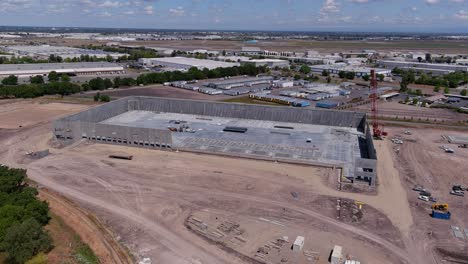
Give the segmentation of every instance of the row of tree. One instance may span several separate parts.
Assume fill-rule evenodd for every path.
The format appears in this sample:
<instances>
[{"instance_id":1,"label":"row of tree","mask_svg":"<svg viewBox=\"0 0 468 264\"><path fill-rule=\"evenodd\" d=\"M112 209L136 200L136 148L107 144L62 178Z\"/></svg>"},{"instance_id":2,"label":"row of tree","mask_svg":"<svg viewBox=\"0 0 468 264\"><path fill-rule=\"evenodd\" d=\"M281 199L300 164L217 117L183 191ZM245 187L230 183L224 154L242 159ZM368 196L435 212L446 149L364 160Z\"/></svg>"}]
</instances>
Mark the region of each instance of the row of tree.
<instances>
[{"instance_id":1,"label":"row of tree","mask_svg":"<svg viewBox=\"0 0 468 264\"><path fill-rule=\"evenodd\" d=\"M435 86L444 87L455 88L464 83L468 83L468 72L454 72L439 76L434 76L429 73L424 73L422 72L417 75L416 71L410 70L405 70L396 68L391 72L402 76L402 81L403 85L402 88L407 85L411 83L428 85Z\"/></svg>"},{"instance_id":2,"label":"row of tree","mask_svg":"<svg viewBox=\"0 0 468 264\"><path fill-rule=\"evenodd\" d=\"M52 240L43 227L48 224L50 218L48 212L49 208L47 203L37 199L37 190L29 186L25 183L26 177L26 171L21 169L11 169L7 167L0 167L0 252L7 252L10 263L24 263L40 252L47 252L53 248Z\"/></svg>"},{"instance_id":3,"label":"row of tree","mask_svg":"<svg viewBox=\"0 0 468 264\"><path fill-rule=\"evenodd\" d=\"M135 79L133 78L123 78L117 77L112 80L108 78L102 78L100 77L92 79L89 82L82 85L84 91L93 90L100 90L138 85L159 84L176 81L189 80L200 80L210 78L218 78L230 76L248 75L253 76L268 72L268 68L263 66L259 67L255 67L254 65L247 65L243 66L236 66L229 68L217 68L212 70L206 69L200 70L195 67L190 68L187 72L175 71L170 72L152 73L142 74Z\"/></svg>"},{"instance_id":4,"label":"row of tree","mask_svg":"<svg viewBox=\"0 0 468 264\"><path fill-rule=\"evenodd\" d=\"M112 88L127 87L137 85L160 84L167 82L186 80L198 80L210 78L218 78L232 76L247 75L254 76L262 73L266 73L270 70L265 66L256 67L249 64L242 66L236 66L229 68L218 68L210 70L206 69L200 70L195 67L190 68L187 72L175 71L171 72L151 73L142 74L136 78L125 78L117 77L113 79L99 77L92 79L88 82L81 85L81 86L70 82L70 77L67 75L50 72L47 77L49 83L45 83L45 78L40 75L30 77L30 84L18 85L18 78L14 75L4 78L0 87L0 97L32 98L44 95L54 94L67 95L80 92L80 91L101 90Z\"/></svg>"},{"instance_id":5,"label":"row of tree","mask_svg":"<svg viewBox=\"0 0 468 264\"><path fill-rule=\"evenodd\" d=\"M67 82L49 82L51 83L36 84L8 85L0 85L0 97L7 98L11 97L18 98L33 98L45 95L53 95L58 94L63 96L81 92L81 86L73 83Z\"/></svg>"}]
</instances>

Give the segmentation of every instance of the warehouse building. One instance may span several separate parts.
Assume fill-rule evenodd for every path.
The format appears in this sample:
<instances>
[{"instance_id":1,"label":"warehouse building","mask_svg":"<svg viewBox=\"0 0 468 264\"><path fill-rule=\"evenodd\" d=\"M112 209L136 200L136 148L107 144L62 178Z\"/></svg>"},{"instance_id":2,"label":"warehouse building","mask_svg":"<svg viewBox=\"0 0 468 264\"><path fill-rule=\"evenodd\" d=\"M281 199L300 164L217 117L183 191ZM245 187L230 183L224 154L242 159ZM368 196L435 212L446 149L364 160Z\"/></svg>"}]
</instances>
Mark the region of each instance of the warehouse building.
<instances>
[{"instance_id":1,"label":"warehouse building","mask_svg":"<svg viewBox=\"0 0 468 264\"><path fill-rule=\"evenodd\" d=\"M60 46L55 46L45 45L35 46L29 45L31 46L5 46L0 48L2 50L5 52L12 53L18 56L24 56L36 58L41 59L48 59L51 55L58 56L62 57L64 59L68 59L79 58L82 56L87 56L101 58L106 58L109 56L115 59L128 54L108 52L100 50L94 50L77 48Z\"/></svg>"},{"instance_id":2,"label":"warehouse building","mask_svg":"<svg viewBox=\"0 0 468 264\"><path fill-rule=\"evenodd\" d=\"M60 74L77 75L89 75L112 74L120 74L125 73L124 67L120 65L115 63L101 62L80 62L78 63L52 63L30 64L0 64L0 76L6 76L13 75L21 77L26 77L38 75L48 75L52 70Z\"/></svg>"},{"instance_id":3,"label":"warehouse building","mask_svg":"<svg viewBox=\"0 0 468 264\"><path fill-rule=\"evenodd\" d=\"M210 70L218 68L226 68L230 67L239 66L239 63L234 63L218 61L201 59L182 57L167 57L163 58L143 58L138 61L142 66L147 67L154 67L159 66L168 68L182 71L186 71L193 67L195 67L201 70L205 68Z\"/></svg>"},{"instance_id":4,"label":"warehouse building","mask_svg":"<svg viewBox=\"0 0 468 264\"><path fill-rule=\"evenodd\" d=\"M377 159L372 137L365 113L288 107L239 104L149 97L127 97L62 118L54 122L53 129L54 136L65 143L71 143L84 139L92 142L153 149L159 149L244 157L275 161L300 163L306 165L340 168L341 176L353 180L361 180L375 185Z\"/></svg>"},{"instance_id":5,"label":"warehouse building","mask_svg":"<svg viewBox=\"0 0 468 264\"><path fill-rule=\"evenodd\" d=\"M376 74L382 74L386 76L388 76L392 73L390 69L380 68L373 68L361 66L348 65L343 63L339 63L337 64L332 64L316 65L310 66L312 72L321 74L324 70L329 72L331 74L338 74L341 72L354 72L357 77L361 77L366 75L370 76L371 69L375 70Z\"/></svg>"},{"instance_id":6,"label":"warehouse building","mask_svg":"<svg viewBox=\"0 0 468 264\"><path fill-rule=\"evenodd\" d=\"M270 68L278 67L282 68L285 67L289 67L290 64L289 61L285 60L275 59L254 59L250 60L243 60L240 62L242 66L243 65L252 64L257 67L262 66L266 66Z\"/></svg>"},{"instance_id":7,"label":"warehouse building","mask_svg":"<svg viewBox=\"0 0 468 264\"><path fill-rule=\"evenodd\" d=\"M252 77L232 78L228 79L219 81L211 82L205 85L211 88L227 90L238 87L250 87L254 85L266 84L270 84L273 80L273 76L261 76L257 77Z\"/></svg>"},{"instance_id":8,"label":"warehouse building","mask_svg":"<svg viewBox=\"0 0 468 264\"><path fill-rule=\"evenodd\" d=\"M381 66L391 69L399 68L402 69L412 69L416 71L433 72L439 74L446 74L457 71L464 71L464 72L468 71L468 66L463 65L447 64L422 63L416 62L397 61L387 60L381 60L377 62Z\"/></svg>"}]
</instances>

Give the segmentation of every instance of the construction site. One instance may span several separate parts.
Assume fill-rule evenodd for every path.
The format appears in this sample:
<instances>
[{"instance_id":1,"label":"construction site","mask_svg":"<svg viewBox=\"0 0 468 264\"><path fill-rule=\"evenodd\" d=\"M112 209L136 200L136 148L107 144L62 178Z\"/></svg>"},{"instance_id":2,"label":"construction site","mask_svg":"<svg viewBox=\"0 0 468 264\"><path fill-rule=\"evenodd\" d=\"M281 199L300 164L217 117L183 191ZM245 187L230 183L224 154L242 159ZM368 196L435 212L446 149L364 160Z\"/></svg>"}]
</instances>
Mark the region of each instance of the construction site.
<instances>
[{"instance_id":1,"label":"construction site","mask_svg":"<svg viewBox=\"0 0 468 264\"><path fill-rule=\"evenodd\" d=\"M5 100L0 103L0 164L28 169L28 178L40 186L40 190L57 193L87 211L75 217L93 216L86 224L99 223L111 232L112 241L97 227L91 232L79 221L71 225L95 251L103 263L124 263L104 245L117 243L132 255L135 263L402 263L461 263L467 259L466 252L468 236L464 233L467 228L466 198L452 193L466 187L467 153L465 131L425 128L378 127L376 131L368 125L364 115L359 113L235 104L141 97L130 97L95 106L82 104L41 100ZM361 153L367 139L372 142L378 161L375 167L375 192L367 193L338 188L337 181L350 172L356 172L355 164L341 162L353 156L363 160ZM71 209L61 202L54 213L66 214ZM430 201L419 199L422 194L412 189L431 193ZM341 156L339 146L349 147L347 152ZM354 181L353 185L369 185L366 181ZM381 141L373 139L379 132ZM451 147L455 153L445 152ZM57 204L58 198L49 203Z\"/></svg>"},{"instance_id":2,"label":"construction site","mask_svg":"<svg viewBox=\"0 0 468 264\"><path fill-rule=\"evenodd\" d=\"M365 115L360 113L317 110L300 110L288 108L170 99L145 97L128 97L56 121L54 125L54 134L58 139L74 142L83 138L99 143L106 143L142 147L215 154L321 166L337 169L342 177L352 181L364 181L371 185L376 185L376 156L371 134Z\"/></svg>"}]
</instances>

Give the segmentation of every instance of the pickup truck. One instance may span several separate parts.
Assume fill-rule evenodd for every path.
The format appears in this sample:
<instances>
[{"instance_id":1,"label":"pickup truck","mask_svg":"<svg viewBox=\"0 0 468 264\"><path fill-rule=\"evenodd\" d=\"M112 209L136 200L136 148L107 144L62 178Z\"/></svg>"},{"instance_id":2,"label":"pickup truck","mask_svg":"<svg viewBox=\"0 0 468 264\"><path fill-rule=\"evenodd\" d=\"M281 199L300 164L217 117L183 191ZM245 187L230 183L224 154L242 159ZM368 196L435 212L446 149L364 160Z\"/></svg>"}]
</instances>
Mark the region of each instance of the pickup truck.
<instances>
[{"instance_id":1,"label":"pickup truck","mask_svg":"<svg viewBox=\"0 0 468 264\"><path fill-rule=\"evenodd\" d=\"M450 193L452 195L460 196L464 196L464 192L462 191L456 190L458 191L451 190Z\"/></svg>"},{"instance_id":2,"label":"pickup truck","mask_svg":"<svg viewBox=\"0 0 468 264\"><path fill-rule=\"evenodd\" d=\"M418 199L428 202L429 202L429 197L428 196L420 195L419 195Z\"/></svg>"}]
</instances>

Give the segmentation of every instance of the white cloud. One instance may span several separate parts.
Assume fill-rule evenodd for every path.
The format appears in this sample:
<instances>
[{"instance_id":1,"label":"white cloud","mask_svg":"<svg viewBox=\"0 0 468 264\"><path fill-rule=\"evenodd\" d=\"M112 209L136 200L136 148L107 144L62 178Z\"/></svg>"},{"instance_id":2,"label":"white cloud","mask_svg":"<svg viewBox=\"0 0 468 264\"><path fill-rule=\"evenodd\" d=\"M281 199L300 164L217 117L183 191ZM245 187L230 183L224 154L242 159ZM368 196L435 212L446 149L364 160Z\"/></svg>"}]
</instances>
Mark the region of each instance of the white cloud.
<instances>
[{"instance_id":1,"label":"white cloud","mask_svg":"<svg viewBox=\"0 0 468 264\"><path fill-rule=\"evenodd\" d=\"M321 14L336 13L340 11L340 9L339 4L334 0L325 0L321 9L320 8L320 12Z\"/></svg>"},{"instance_id":2,"label":"white cloud","mask_svg":"<svg viewBox=\"0 0 468 264\"><path fill-rule=\"evenodd\" d=\"M455 18L468 21L468 11L462 10L461 10L455 14Z\"/></svg>"},{"instance_id":3,"label":"white cloud","mask_svg":"<svg viewBox=\"0 0 468 264\"><path fill-rule=\"evenodd\" d=\"M104 2L100 4L99 3L99 7L110 8L115 8L120 6L122 4L118 1L110 1L108 0Z\"/></svg>"},{"instance_id":4,"label":"white cloud","mask_svg":"<svg viewBox=\"0 0 468 264\"><path fill-rule=\"evenodd\" d=\"M178 8L173 8L169 9L169 13L174 16L184 16L185 14L185 9L181 6L176 7Z\"/></svg>"},{"instance_id":5,"label":"white cloud","mask_svg":"<svg viewBox=\"0 0 468 264\"><path fill-rule=\"evenodd\" d=\"M149 5L144 8L144 13L149 14L147 15L152 15L154 12L153 6L151 5Z\"/></svg>"}]
</instances>

